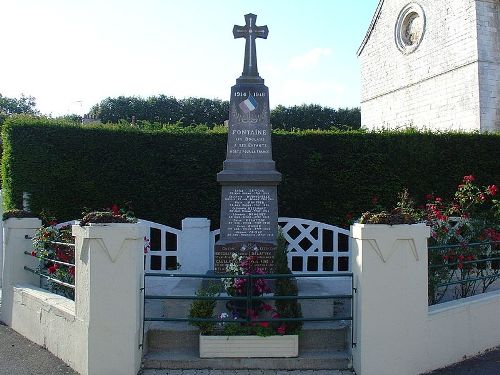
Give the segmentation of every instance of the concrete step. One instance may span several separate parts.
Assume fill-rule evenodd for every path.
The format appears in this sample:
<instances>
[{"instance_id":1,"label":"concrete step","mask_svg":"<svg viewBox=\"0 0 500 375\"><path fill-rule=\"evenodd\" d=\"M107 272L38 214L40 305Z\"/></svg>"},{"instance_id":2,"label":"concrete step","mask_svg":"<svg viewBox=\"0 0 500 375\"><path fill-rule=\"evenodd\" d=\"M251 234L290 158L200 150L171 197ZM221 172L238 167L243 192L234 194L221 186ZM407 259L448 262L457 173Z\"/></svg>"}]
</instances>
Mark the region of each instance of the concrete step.
<instances>
[{"instance_id":1,"label":"concrete step","mask_svg":"<svg viewBox=\"0 0 500 375\"><path fill-rule=\"evenodd\" d=\"M350 357L347 351L301 351L298 358L223 358L201 359L198 355L198 351L176 350L162 351L152 350L144 356L142 367L145 369L209 369L226 370L249 369L274 370L344 370L350 369Z\"/></svg>"}]
</instances>

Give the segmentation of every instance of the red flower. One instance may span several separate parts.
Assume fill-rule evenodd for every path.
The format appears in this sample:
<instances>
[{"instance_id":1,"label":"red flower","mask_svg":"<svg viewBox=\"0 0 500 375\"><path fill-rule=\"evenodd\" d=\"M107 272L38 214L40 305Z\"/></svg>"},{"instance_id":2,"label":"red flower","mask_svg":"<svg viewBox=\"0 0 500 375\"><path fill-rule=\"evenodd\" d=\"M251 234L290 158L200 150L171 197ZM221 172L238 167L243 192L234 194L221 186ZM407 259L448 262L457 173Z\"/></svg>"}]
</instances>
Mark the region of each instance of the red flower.
<instances>
[{"instance_id":1,"label":"red flower","mask_svg":"<svg viewBox=\"0 0 500 375\"><path fill-rule=\"evenodd\" d=\"M58 267L58 265L56 264L51 265L53 266L48 267L48 273L51 274L55 273L57 271Z\"/></svg>"},{"instance_id":2,"label":"red flower","mask_svg":"<svg viewBox=\"0 0 500 375\"><path fill-rule=\"evenodd\" d=\"M120 216L120 213L119 206L115 204L113 204L111 210L113 215L116 216Z\"/></svg>"},{"instance_id":3,"label":"red flower","mask_svg":"<svg viewBox=\"0 0 500 375\"><path fill-rule=\"evenodd\" d=\"M475 179L476 178L472 175L467 175L463 177L464 184L465 183L472 183Z\"/></svg>"},{"instance_id":4,"label":"red flower","mask_svg":"<svg viewBox=\"0 0 500 375\"><path fill-rule=\"evenodd\" d=\"M269 327L269 322L259 322L259 324L260 326L265 328Z\"/></svg>"},{"instance_id":5,"label":"red flower","mask_svg":"<svg viewBox=\"0 0 500 375\"><path fill-rule=\"evenodd\" d=\"M428 201L433 199L433 195L431 194L426 194L425 197L426 201L427 199Z\"/></svg>"},{"instance_id":6,"label":"red flower","mask_svg":"<svg viewBox=\"0 0 500 375\"><path fill-rule=\"evenodd\" d=\"M285 323L282 323L280 327L278 327L276 331L277 331L278 334L283 335L286 333L286 327Z\"/></svg>"},{"instance_id":7,"label":"red flower","mask_svg":"<svg viewBox=\"0 0 500 375\"><path fill-rule=\"evenodd\" d=\"M37 254L37 252L33 251L31 253L32 256L36 256Z\"/></svg>"},{"instance_id":8,"label":"red flower","mask_svg":"<svg viewBox=\"0 0 500 375\"><path fill-rule=\"evenodd\" d=\"M487 191L490 195L495 196L497 193L498 189L496 185L491 185L487 186Z\"/></svg>"},{"instance_id":9,"label":"red flower","mask_svg":"<svg viewBox=\"0 0 500 375\"><path fill-rule=\"evenodd\" d=\"M75 267L70 267L69 269L69 273L72 274L70 275L74 277L75 275Z\"/></svg>"},{"instance_id":10,"label":"red flower","mask_svg":"<svg viewBox=\"0 0 500 375\"><path fill-rule=\"evenodd\" d=\"M272 306L266 303L263 303L262 306L263 310L266 311L272 311L273 307L272 309Z\"/></svg>"},{"instance_id":11,"label":"red flower","mask_svg":"<svg viewBox=\"0 0 500 375\"><path fill-rule=\"evenodd\" d=\"M442 203L442 198L440 197L436 197L435 200L436 202L441 203Z\"/></svg>"},{"instance_id":12,"label":"red flower","mask_svg":"<svg viewBox=\"0 0 500 375\"><path fill-rule=\"evenodd\" d=\"M478 197L481 201L485 201L486 199L486 198L485 194L481 193L480 194L479 192Z\"/></svg>"},{"instance_id":13,"label":"red flower","mask_svg":"<svg viewBox=\"0 0 500 375\"><path fill-rule=\"evenodd\" d=\"M53 220L49 222L50 227L51 226L55 226L57 223L57 221L55 220Z\"/></svg>"}]
</instances>

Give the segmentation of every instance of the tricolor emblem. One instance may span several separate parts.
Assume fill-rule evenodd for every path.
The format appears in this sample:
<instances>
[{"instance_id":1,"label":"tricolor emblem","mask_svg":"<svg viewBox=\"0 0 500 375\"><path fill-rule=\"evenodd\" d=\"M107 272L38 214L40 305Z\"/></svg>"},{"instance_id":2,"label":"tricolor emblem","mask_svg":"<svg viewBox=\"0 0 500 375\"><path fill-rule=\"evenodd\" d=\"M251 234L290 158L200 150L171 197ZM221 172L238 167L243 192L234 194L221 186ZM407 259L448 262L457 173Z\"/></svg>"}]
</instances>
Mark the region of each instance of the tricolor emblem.
<instances>
[{"instance_id":1,"label":"tricolor emblem","mask_svg":"<svg viewBox=\"0 0 500 375\"><path fill-rule=\"evenodd\" d=\"M255 110L257 107L257 102L255 98L251 95L245 100L243 101L239 104L239 108L243 111L242 112L246 114L251 112Z\"/></svg>"}]
</instances>

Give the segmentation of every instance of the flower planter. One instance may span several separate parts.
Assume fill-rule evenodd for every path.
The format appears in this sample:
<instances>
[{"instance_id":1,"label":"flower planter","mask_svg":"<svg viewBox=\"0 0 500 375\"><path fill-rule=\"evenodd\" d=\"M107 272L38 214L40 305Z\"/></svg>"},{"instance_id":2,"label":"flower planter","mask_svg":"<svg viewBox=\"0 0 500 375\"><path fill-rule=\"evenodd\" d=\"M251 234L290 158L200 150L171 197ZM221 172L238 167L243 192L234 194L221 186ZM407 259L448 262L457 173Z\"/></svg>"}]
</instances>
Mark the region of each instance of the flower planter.
<instances>
[{"instance_id":1,"label":"flower planter","mask_svg":"<svg viewBox=\"0 0 500 375\"><path fill-rule=\"evenodd\" d=\"M200 335L200 358L256 358L297 357L298 355L298 335L268 336L264 337L258 336L206 336Z\"/></svg>"}]
</instances>

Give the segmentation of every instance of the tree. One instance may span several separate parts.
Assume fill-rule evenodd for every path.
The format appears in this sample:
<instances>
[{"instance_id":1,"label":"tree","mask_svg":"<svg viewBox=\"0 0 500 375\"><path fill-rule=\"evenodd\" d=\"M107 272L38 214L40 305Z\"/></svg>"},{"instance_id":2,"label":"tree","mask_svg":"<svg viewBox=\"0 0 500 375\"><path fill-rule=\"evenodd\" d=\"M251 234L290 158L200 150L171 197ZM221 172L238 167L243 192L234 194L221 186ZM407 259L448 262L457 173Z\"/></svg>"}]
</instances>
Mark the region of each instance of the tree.
<instances>
[{"instance_id":1,"label":"tree","mask_svg":"<svg viewBox=\"0 0 500 375\"><path fill-rule=\"evenodd\" d=\"M36 102L34 97L30 96L25 96L22 93L20 99L14 98L5 97L0 93L0 112L6 115L19 114L29 114L36 115L40 113L36 108Z\"/></svg>"}]
</instances>

